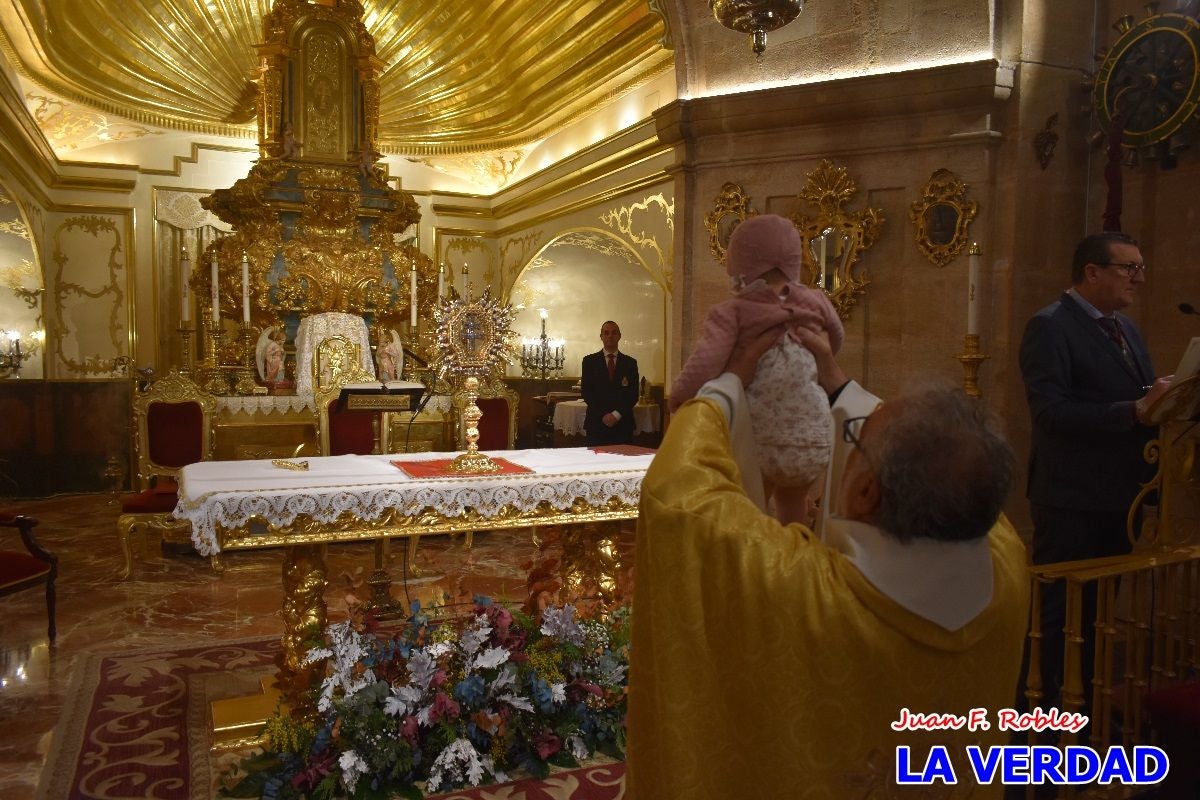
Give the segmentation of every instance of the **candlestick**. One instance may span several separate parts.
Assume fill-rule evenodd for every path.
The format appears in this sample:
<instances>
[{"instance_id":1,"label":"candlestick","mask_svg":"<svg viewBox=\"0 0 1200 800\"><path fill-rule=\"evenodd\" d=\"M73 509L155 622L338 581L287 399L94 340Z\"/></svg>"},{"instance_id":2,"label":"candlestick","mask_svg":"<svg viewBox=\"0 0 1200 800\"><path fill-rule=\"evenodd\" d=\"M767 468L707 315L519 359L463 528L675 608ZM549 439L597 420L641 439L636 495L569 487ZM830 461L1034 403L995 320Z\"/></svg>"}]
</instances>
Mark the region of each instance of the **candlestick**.
<instances>
[{"instance_id":1,"label":"candlestick","mask_svg":"<svg viewBox=\"0 0 1200 800\"><path fill-rule=\"evenodd\" d=\"M243 252L242 265L242 307L243 313L242 318L244 324L248 324L250 320L249 280L249 267L247 254Z\"/></svg>"},{"instance_id":2,"label":"candlestick","mask_svg":"<svg viewBox=\"0 0 1200 800\"><path fill-rule=\"evenodd\" d=\"M190 264L186 246L182 248L180 263L181 289L181 321L185 323L190 321L190 303L189 286Z\"/></svg>"},{"instance_id":3,"label":"candlestick","mask_svg":"<svg viewBox=\"0 0 1200 800\"><path fill-rule=\"evenodd\" d=\"M470 302L470 286L468 280L469 271L468 264L464 261L462 270L463 280L463 294L467 301Z\"/></svg>"},{"instance_id":4,"label":"candlestick","mask_svg":"<svg viewBox=\"0 0 1200 800\"><path fill-rule=\"evenodd\" d=\"M410 324L415 329L418 321L417 306L417 272L415 260L411 271L410 290Z\"/></svg>"},{"instance_id":5,"label":"candlestick","mask_svg":"<svg viewBox=\"0 0 1200 800\"><path fill-rule=\"evenodd\" d=\"M826 290L826 251L827 243L824 231L822 231L819 244L818 251L819 268L818 285L822 290Z\"/></svg>"},{"instance_id":6,"label":"candlestick","mask_svg":"<svg viewBox=\"0 0 1200 800\"><path fill-rule=\"evenodd\" d=\"M214 254L211 264L211 293L212 319L214 328L216 328L220 319L219 294L219 275L217 258Z\"/></svg>"},{"instance_id":7,"label":"candlestick","mask_svg":"<svg viewBox=\"0 0 1200 800\"><path fill-rule=\"evenodd\" d=\"M967 326L967 335L978 335L978 310L980 299L979 281L980 277L980 260L981 250L978 243L972 243L969 252L968 287Z\"/></svg>"},{"instance_id":8,"label":"candlestick","mask_svg":"<svg viewBox=\"0 0 1200 800\"><path fill-rule=\"evenodd\" d=\"M444 281L445 265L444 262L439 264L438 283L437 294L438 300L444 296Z\"/></svg>"}]
</instances>

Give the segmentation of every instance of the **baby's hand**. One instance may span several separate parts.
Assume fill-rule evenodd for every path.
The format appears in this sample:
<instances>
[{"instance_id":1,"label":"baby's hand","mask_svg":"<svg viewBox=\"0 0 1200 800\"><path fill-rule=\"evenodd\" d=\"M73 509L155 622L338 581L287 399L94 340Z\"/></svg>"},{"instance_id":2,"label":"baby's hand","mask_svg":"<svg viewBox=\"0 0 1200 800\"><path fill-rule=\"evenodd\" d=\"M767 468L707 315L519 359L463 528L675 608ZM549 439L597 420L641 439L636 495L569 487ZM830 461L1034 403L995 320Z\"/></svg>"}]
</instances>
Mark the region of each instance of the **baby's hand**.
<instances>
[{"instance_id":1,"label":"baby's hand","mask_svg":"<svg viewBox=\"0 0 1200 800\"><path fill-rule=\"evenodd\" d=\"M792 335L812 353L818 362L827 357L832 359L833 355L829 336L826 331L817 332L806 326L798 325L792 328Z\"/></svg>"}]
</instances>

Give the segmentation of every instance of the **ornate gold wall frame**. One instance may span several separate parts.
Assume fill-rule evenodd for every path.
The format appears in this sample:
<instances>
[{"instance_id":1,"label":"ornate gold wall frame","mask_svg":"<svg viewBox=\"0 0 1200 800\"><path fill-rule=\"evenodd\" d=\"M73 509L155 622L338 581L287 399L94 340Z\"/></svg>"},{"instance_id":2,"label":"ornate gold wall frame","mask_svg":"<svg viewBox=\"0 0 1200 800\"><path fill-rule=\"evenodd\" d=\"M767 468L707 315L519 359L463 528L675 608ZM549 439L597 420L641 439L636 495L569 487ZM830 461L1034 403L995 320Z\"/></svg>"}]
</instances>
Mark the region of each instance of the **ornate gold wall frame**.
<instances>
[{"instance_id":1,"label":"ornate gold wall frame","mask_svg":"<svg viewBox=\"0 0 1200 800\"><path fill-rule=\"evenodd\" d=\"M100 377L120 374L120 360L128 360L126 288L122 285L128 276L122 256L125 251L122 233L115 221L94 214L67 218L54 232L52 257L56 266L53 303L49 310L52 320L48 332L57 361L72 374ZM72 299L81 304L98 306L106 302L107 331L113 354L112 359L98 354L77 360L64 354L66 339L73 337L77 339L83 332L70 327L66 310ZM92 236L101 252L105 244L109 244L107 263L89 274L98 281L91 287L66 279L70 261L65 241L72 236ZM99 350L101 337L93 335L86 346Z\"/></svg>"},{"instance_id":2,"label":"ornate gold wall frame","mask_svg":"<svg viewBox=\"0 0 1200 800\"><path fill-rule=\"evenodd\" d=\"M704 217L704 224L709 233L710 250L718 261L724 262L727 246L733 231L740 222L759 213L750 206L749 198L740 185L730 182L726 182L716 198L713 210Z\"/></svg>"},{"instance_id":3,"label":"ornate gold wall frame","mask_svg":"<svg viewBox=\"0 0 1200 800\"><path fill-rule=\"evenodd\" d=\"M977 202L966 198L967 185L948 169L938 169L933 173L922 191L922 197L910 205L910 218L916 227L915 240L919 250L937 267L944 267L960 253L969 240L969 226L977 212Z\"/></svg>"},{"instance_id":4,"label":"ornate gold wall frame","mask_svg":"<svg viewBox=\"0 0 1200 800\"><path fill-rule=\"evenodd\" d=\"M816 207L816 214L812 216L797 211L790 217L805 241L803 282L828 294L840 318L847 319L851 309L870 281L858 264L861 254L875 243L885 220L881 209L868 207L860 211L852 211L842 208L859 190L844 168L824 159L806 178L806 183L798 197Z\"/></svg>"}]
</instances>

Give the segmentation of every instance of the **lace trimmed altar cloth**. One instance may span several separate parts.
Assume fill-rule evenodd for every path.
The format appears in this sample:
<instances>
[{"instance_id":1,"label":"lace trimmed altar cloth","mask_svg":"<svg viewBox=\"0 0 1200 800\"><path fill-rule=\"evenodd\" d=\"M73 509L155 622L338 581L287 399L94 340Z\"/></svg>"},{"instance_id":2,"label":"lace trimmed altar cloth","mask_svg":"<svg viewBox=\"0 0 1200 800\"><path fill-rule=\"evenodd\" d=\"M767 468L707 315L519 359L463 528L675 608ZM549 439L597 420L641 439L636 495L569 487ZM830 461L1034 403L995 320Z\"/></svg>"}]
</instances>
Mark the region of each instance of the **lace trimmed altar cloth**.
<instances>
[{"instance_id":1,"label":"lace trimmed altar cloth","mask_svg":"<svg viewBox=\"0 0 1200 800\"><path fill-rule=\"evenodd\" d=\"M301 514L321 523L331 523L348 511L361 520L372 521L392 509L414 516L428 508L445 517L460 517L471 510L488 519L510 507L531 512L544 502L559 511L568 511L579 499L596 508L616 499L630 506L638 505L642 480L653 455L634 456L595 452L583 447L492 452L533 471L526 474L489 475L434 479L413 479L390 463L397 455L360 456L350 455L307 459L310 468L302 473L275 467L270 460L244 461L202 461L184 467L179 479L179 503L173 515L192 523L192 542L203 556L221 551L216 528L239 529L255 516L279 527L291 525ZM406 461L444 459L447 453L416 453L404 455Z\"/></svg>"}]
</instances>

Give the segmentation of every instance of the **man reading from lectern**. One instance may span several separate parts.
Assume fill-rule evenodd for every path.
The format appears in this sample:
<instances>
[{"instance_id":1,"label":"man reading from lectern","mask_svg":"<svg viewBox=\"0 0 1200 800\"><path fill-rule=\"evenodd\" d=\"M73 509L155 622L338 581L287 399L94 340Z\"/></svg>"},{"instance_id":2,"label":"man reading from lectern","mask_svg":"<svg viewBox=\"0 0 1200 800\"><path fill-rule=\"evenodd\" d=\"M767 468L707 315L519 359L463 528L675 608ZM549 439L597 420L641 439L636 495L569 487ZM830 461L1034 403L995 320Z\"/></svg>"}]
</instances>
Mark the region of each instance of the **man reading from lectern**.
<instances>
[{"instance_id":1,"label":"man reading from lectern","mask_svg":"<svg viewBox=\"0 0 1200 800\"><path fill-rule=\"evenodd\" d=\"M1133 304L1147 271L1137 241L1122 232L1107 232L1088 236L1078 244L1072 261L1071 286L1057 301L1039 311L1026 326L1020 349L1020 367L1033 422L1027 491L1033 524L1032 563L1043 564L1118 555L1131 551L1125 525L1129 508L1143 482L1150 480L1155 469L1143 459L1143 448L1156 432L1138 421L1138 413L1149 408L1170 387L1170 377L1156 380L1148 351L1134 322L1120 311ZM1066 598L1063 582L1043 586L1040 623L1043 705L1058 706L1063 678L1063 634ZM1090 702L1096 601L1094 582L1085 587L1083 618L1084 703Z\"/></svg>"},{"instance_id":2,"label":"man reading from lectern","mask_svg":"<svg viewBox=\"0 0 1200 800\"><path fill-rule=\"evenodd\" d=\"M615 321L605 321L602 326L600 336L603 346L602 350L584 357L581 372L581 393L587 407L584 423L587 445L592 446L632 443L634 430L633 410L639 396L639 378L637 360L617 350L622 332Z\"/></svg>"},{"instance_id":3,"label":"man reading from lectern","mask_svg":"<svg viewBox=\"0 0 1200 800\"><path fill-rule=\"evenodd\" d=\"M773 343L771 335L735 350L724 374L708 383L676 413L642 485L637 538L628 724L628 796L632 800L762 798L861 798L893 795L897 746L927 747L932 734L906 729L905 713L962 715L1011 705L1029 607L1024 545L999 512L1015 475L1012 451L982 409L957 388L926 388L883 403L843 377L822 335L805 330L799 334L816 359L819 383L833 398L838 437L849 449L836 481L835 516L824 526L824 540L800 524L783 525L753 504L740 483L741 462L735 441L746 414L743 387L752 381L758 357ZM1007 736L992 724L989 730L942 730L935 739L962 753L967 744L1001 745ZM974 797L1000 797L1004 787L975 787Z\"/></svg>"}]
</instances>

